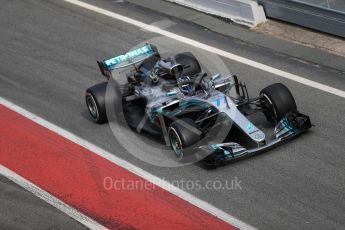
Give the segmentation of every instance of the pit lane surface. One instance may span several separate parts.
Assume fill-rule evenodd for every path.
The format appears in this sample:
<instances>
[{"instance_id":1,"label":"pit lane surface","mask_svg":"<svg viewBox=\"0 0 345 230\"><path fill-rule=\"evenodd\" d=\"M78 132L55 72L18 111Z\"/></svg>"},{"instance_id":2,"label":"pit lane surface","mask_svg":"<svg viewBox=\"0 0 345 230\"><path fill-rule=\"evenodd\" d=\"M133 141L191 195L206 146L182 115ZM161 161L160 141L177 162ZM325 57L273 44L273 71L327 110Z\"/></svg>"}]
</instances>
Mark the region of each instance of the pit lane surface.
<instances>
[{"instance_id":1,"label":"pit lane surface","mask_svg":"<svg viewBox=\"0 0 345 230\"><path fill-rule=\"evenodd\" d=\"M6 178L0 175L0 207L1 205L0 214L0 229L50 229L87 229L87 228L75 220L64 214L58 211L53 207L45 202Z\"/></svg>"},{"instance_id":2,"label":"pit lane surface","mask_svg":"<svg viewBox=\"0 0 345 230\"><path fill-rule=\"evenodd\" d=\"M91 85L103 81L95 64L95 59L111 56L125 51L142 41L157 36L132 26L79 8L62 2L46 1L21 1L15 0L2 5L0 17L1 31L1 43L0 84L1 96L58 125L158 176L170 181L182 179L207 181L231 179L235 176L242 181L242 190L189 190L189 192L253 226L264 229L309 229L344 228L345 222L343 218L345 211L344 186L345 162L343 154L344 139L343 135L345 104L344 99L273 75L235 62L224 59L229 69L247 83L250 95L257 95L260 89L274 82L282 82L288 86L294 94L301 111L311 115L313 122L316 126L310 133L288 144L264 154L209 171L202 168L198 165L192 165L181 168L160 168L141 162L127 152L114 138L109 127L105 125L99 126L89 121L84 102L84 90ZM310 79L343 90L345 89L344 74L338 71L306 63L258 47L205 31L191 24L185 24L178 21L170 26L168 30L212 45ZM98 1L96 4L107 9L151 23L163 20L165 17L125 3L117 3L113 1Z\"/></svg>"}]
</instances>

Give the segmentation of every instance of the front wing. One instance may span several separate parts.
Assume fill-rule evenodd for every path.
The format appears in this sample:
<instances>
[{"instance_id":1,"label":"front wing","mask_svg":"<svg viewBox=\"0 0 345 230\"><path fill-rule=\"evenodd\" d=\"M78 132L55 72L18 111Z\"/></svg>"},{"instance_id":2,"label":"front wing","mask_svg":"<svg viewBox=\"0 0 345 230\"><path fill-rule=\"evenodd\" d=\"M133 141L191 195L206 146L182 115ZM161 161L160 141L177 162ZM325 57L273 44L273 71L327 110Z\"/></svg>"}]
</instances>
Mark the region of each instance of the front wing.
<instances>
[{"instance_id":1,"label":"front wing","mask_svg":"<svg viewBox=\"0 0 345 230\"><path fill-rule=\"evenodd\" d=\"M204 163L208 165L218 165L228 161L253 155L264 152L288 141L294 138L307 131L312 125L309 116L296 112L288 114L283 118L279 121L275 127L274 132L275 138L272 140L254 148L248 149L235 142L222 143L218 144L214 144L206 146L201 146L197 148L211 153L204 159Z\"/></svg>"}]
</instances>

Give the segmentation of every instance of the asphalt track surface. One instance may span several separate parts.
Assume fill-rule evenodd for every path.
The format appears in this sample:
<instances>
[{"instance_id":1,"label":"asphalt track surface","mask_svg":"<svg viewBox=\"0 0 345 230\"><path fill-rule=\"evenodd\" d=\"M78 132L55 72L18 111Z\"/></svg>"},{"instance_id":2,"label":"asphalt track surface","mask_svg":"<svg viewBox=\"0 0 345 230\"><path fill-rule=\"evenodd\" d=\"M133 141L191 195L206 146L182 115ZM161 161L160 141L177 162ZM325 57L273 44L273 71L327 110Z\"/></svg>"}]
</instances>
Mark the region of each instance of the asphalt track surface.
<instances>
[{"instance_id":1,"label":"asphalt track surface","mask_svg":"<svg viewBox=\"0 0 345 230\"><path fill-rule=\"evenodd\" d=\"M63 213L58 211L52 206L32 194L6 178L0 175L0 207L1 205L0 214L0 229L66 229L87 229L86 227Z\"/></svg>"},{"instance_id":2,"label":"asphalt track surface","mask_svg":"<svg viewBox=\"0 0 345 230\"><path fill-rule=\"evenodd\" d=\"M12 0L2 4L0 11L1 34L0 39L0 88L1 96L59 126L168 181L181 180L199 180L203 181L232 179L236 176L241 182L241 190L190 190L187 191L225 211L245 222L260 229L345 229L345 160L344 156L345 102L343 98L282 78L237 62L224 59L229 69L247 83L250 94L255 96L266 85L277 82L285 83L294 94L300 111L310 115L315 127L306 135L272 151L212 170L207 170L195 164L179 168L166 168L153 166L139 160L127 152L115 139L108 125L96 125L90 121L84 103L84 89L103 80L98 71L94 60L124 52L135 45L156 35L127 24L77 7L61 1L52 1L30 0L26 1ZM345 91L345 74L339 71L292 58L260 47L207 31L190 23L169 19L173 22L165 29L234 53ZM148 11L136 6L118 1L88 1L101 7L142 21L149 24L166 20L164 15ZM50 219L45 219L35 223L41 228ZM21 211L31 213L30 207L24 205ZM35 220L28 215L21 215L21 218ZM1 216L0 223L5 223L6 216ZM70 228L75 228L79 223L71 223ZM43 209L38 201L36 209Z\"/></svg>"}]
</instances>

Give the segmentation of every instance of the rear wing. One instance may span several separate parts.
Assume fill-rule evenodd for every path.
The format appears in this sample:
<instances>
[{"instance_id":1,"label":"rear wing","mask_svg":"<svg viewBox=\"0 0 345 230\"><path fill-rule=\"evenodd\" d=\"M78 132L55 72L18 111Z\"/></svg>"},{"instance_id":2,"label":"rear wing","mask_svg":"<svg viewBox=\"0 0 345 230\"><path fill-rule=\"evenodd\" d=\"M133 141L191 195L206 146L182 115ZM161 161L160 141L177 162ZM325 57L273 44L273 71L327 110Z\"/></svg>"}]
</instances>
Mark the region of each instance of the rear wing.
<instances>
[{"instance_id":1,"label":"rear wing","mask_svg":"<svg viewBox=\"0 0 345 230\"><path fill-rule=\"evenodd\" d=\"M102 74L103 75L109 79L111 76L111 72L112 70L122 68L142 61L154 55L158 54L156 47L152 45L148 44L145 44L147 45L131 50L124 54L108 59L101 61L97 61L97 63L99 67Z\"/></svg>"}]
</instances>

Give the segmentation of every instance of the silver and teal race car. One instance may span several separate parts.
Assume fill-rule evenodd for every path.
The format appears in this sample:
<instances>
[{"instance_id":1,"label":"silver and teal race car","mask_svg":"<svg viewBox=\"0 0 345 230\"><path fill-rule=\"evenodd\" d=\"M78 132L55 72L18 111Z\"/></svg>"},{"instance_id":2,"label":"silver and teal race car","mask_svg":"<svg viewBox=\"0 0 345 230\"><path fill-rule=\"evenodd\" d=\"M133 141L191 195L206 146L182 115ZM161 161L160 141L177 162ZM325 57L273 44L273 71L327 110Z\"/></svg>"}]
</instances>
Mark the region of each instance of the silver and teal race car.
<instances>
[{"instance_id":1,"label":"silver and teal race car","mask_svg":"<svg viewBox=\"0 0 345 230\"><path fill-rule=\"evenodd\" d=\"M295 100L287 87L280 83L272 84L261 90L260 95L254 98L249 98L247 89L245 84L241 83L235 75L229 75L214 74L210 76L203 71L198 61L192 53L188 52L180 53L172 57L162 57L154 45L146 44L144 46L134 49L125 54L97 62L102 74L106 77L107 81L91 87L86 90L86 103L92 119L98 123L104 123L108 121L110 116L108 107L117 107L117 111L121 110L126 122L133 130L156 136L170 146L178 161L187 161L193 158L197 158L209 165L218 165L227 161L264 151L297 136L311 128L310 117L298 112ZM106 97L107 86L110 81L114 80L116 93Z\"/></svg>"}]
</instances>

